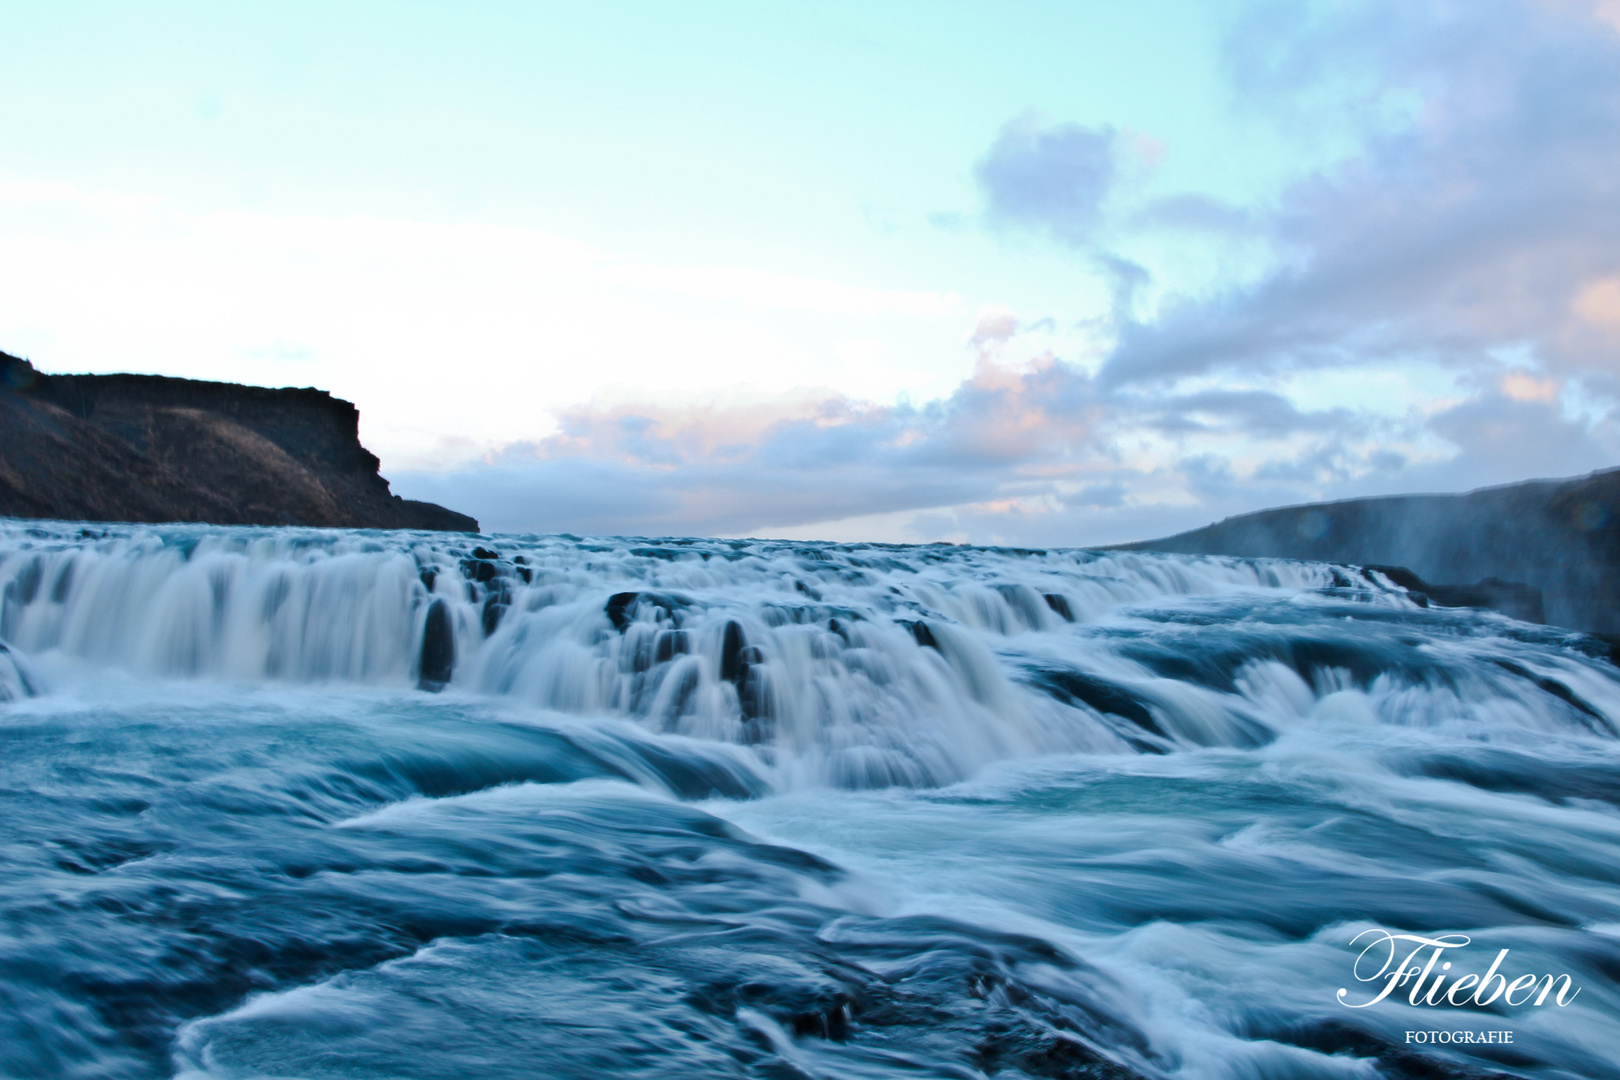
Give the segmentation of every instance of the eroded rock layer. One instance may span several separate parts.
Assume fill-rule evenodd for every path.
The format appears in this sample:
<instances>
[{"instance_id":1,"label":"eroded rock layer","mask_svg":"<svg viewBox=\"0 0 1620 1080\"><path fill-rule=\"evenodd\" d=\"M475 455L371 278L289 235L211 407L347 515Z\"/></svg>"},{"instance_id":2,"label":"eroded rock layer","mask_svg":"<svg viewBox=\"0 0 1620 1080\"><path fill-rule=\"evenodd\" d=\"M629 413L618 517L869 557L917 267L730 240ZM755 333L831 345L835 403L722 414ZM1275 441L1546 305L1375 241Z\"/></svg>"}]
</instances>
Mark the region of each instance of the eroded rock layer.
<instances>
[{"instance_id":1,"label":"eroded rock layer","mask_svg":"<svg viewBox=\"0 0 1620 1080\"><path fill-rule=\"evenodd\" d=\"M317 389L274 389L145 375L56 375L37 372L27 361L0 352L0 516L70 520L278 525L477 531L476 520L434 504L403 499L392 494L375 457L359 442L356 406Z\"/></svg>"}]
</instances>

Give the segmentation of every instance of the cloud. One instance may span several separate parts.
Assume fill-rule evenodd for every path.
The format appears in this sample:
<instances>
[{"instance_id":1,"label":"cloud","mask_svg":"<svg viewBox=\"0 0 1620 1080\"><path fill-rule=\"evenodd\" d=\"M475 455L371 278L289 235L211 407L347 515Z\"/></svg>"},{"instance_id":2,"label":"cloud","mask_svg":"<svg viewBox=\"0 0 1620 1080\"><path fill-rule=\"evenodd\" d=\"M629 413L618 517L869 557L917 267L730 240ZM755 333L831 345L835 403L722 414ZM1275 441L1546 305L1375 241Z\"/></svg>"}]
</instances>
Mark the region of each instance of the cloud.
<instances>
[{"instance_id":1,"label":"cloud","mask_svg":"<svg viewBox=\"0 0 1620 1080\"><path fill-rule=\"evenodd\" d=\"M1225 212L1193 196L1160 203L1141 218L1161 228L1241 231L1280 255L1262 280L1204 297L1171 298L1150 321L1125 323L1101 379L1110 385L1140 384L1222 373L1260 375L1289 370L1356 365L1387 358L1430 359L1470 369L1491 365L1491 350L1528 343L1547 369L1615 382L1620 367L1620 37L1595 24L1592 8L1481 0L1464 5L1363 4L1332 8L1326 17L1295 4L1264 7L1264 48L1248 33L1230 51L1235 83L1255 101L1319 100L1328 84L1355 82L1343 73L1346 56L1371 67L1380 101L1406 101L1409 115L1391 131L1372 135L1358 153L1292 184L1268 213Z\"/></svg>"},{"instance_id":2,"label":"cloud","mask_svg":"<svg viewBox=\"0 0 1620 1080\"><path fill-rule=\"evenodd\" d=\"M1430 428L1459 447L1455 471L1473 483L1487 484L1504 475L1569 475L1614 464L1616 446L1612 423L1592 426L1571 422L1562 413L1556 400L1518 398L1506 392L1482 394L1441 412L1429 420Z\"/></svg>"},{"instance_id":3,"label":"cloud","mask_svg":"<svg viewBox=\"0 0 1620 1080\"><path fill-rule=\"evenodd\" d=\"M1314 152L1310 171L1244 205L1201 191L1151 193L1143 182L1165 147L1119 127L1017 117L993 133L972 168L983 213L928 216L943 244L980 225L1037 235L1108 289L1088 320L1052 308L986 307L969 333L961 300L948 292L830 280L740 266L660 264L529 229L196 212L171 204L0 184L0 227L14 256L0 278L16 310L51 331L58 364L90 358L184 374L259 379L274 365L362 402L368 442L383 452L397 491L470 511L492 529L648 535L760 533L1069 545L1144 538L1267 505L1403 490L1442 490L1599 468L1620 456L1620 11L1611 0L1474 0L1422 5L1372 0L1356 4L1261 3L1231 29L1224 57L1237 107ZM1210 251L1251 260L1194 281L1183 265ZM1321 153L1324 131L1344 136L1334 158ZM928 371L927 400L905 403Z\"/></svg>"},{"instance_id":4,"label":"cloud","mask_svg":"<svg viewBox=\"0 0 1620 1080\"><path fill-rule=\"evenodd\" d=\"M0 183L0 243L10 256L0 264L0 344L56 370L129 370L274 385L317 385L362 407L362 439L391 467L427 467L550 433L555 411L608 390L609 380L663 400L698 391L717 396L738 385L776 394L805 383L836 384L848 394L880 399L907 388L933 396L949 392L966 362L938 374L922 358L951 351L968 316L949 293L886 287L751 267L648 259L522 226L207 210L182 200L110 194L64 184Z\"/></svg>"},{"instance_id":5,"label":"cloud","mask_svg":"<svg viewBox=\"0 0 1620 1080\"><path fill-rule=\"evenodd\" d=\"M1143 396L1140 402L1146 423L1167 433L1215 430L1222 427L1265 438L1278 438L1299 432L1333 432L1344 434L1367 428L1367 421L1345 408L1307 412L1299 409L1283 395L1270 391L1213 389L1184 395Z\"/></svg>"},{"instance_id":6,"label":"cloud","mask_svg":"<svg viewBox=\"0 0 1620 1080\"><path fill-rule=\"evenodd\" d=\"M854 539L930 540L945 537L986 542L1094 543L1140 537L1140 529L1163 524L1179 529L1202 523L1214 508L1234 512L1257 491L1298 502L1301 492L1348 475L1378 448L1362 445L1369 422L1348 410L1301 411L1277 393L1229 390L1163 395L1103 387L1085 370L1044 353L1019 363L1003 359L1046 327L1023 327L1009 314L991 312L964 344L976 357L975 371L947 397L918 406L879 405L816 389L731 403L601 402L562 411L556 435L508 446L477 465L445 472L391 474L398 492L463 509L492 530L647 535L807 535ZM1241 473L1228 460L1236 447L1260 464Z\"/></svg>"},{"instance_id":7,"label":"cloud","mask_svg":"<svg viewBox=\"0 0 1620 1080\"><path fill-rule=\"evenodd\" d=\"M1101 208L1115 179L1116 131L1110 127L1090 128L1070 123L1044 127L1036 116L1028 115L1008 123L975 168L975 177L986 200L988 217L996 223L1043 228L1064 242L1085 244L1099 219Z\"/></svg>"},{"instance_id":8,"label":"cloud","mask_svg":"<svg viewBox=\"0 0 1620 1080\"><path fill-rule=\"evenodd\" d=\"M1620 33L1602 20L1609 9L1574 0L1476 0L1467 4L1409 5L1380 0L1359 5L1261 5L1233 29L1226 57L1237 102L1304 140L1322 123L1360 132L1353 151L1298 177L1270 198L1240 207L1194 191L1155 197L1120 190L1121 162L1162 150L1113 129L1019 117L1001 129L974 168L987 224L1043 234L1109 287L1109 311L1086 326L1089 354L1046 313L987 309L963 344L974 371L949 394L921 405L880 405L833 391L805 390L721 406L656 401L599 403L562 412L555 436L516 445L459 474L405 476L406 488L476 514L490 526L599 532L756 534L1077 545L1158 536L1265 506L1402 491L1447 490L1597 469L1620 457ZM1262 253L1257 269L1177 292L1176 261L1210 247ZM924 295L821 292L775 281L758 283L764 297L814 294L822 307L873 304L922 313L940 302ZM755 284L693 280L744 296Z\"/></svg>"}]
</instances>

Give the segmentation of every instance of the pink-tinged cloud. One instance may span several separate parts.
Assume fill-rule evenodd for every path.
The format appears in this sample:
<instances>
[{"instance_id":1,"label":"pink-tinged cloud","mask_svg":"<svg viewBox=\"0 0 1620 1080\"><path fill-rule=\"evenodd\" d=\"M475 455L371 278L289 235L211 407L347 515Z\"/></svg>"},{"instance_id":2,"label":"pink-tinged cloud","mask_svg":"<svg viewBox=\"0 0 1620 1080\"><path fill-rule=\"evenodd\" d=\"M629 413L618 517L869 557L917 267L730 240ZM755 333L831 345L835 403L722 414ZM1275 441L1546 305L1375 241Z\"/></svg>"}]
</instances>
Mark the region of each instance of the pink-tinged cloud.
<instances>
[{"instance_id":1,"label":"pink-tinged cloud","mask_svg":"<svg viewBox=\"0 0 1620 1080\"><path fill-rule=\"evenodd\" d=\"M1157 536L1263 506L1395 491L1452 490L1537 476L1571 475L1620 462L1620 38L1606 0L1488 0L1420 5L1374 0L1307 11L1295 3L1264 4L1233 35L1227 56L1238 100L1283 113L1344 83L1345 64L1411 107L1409 121L1377 133L1357 154L1293 184L1271 205L1235 208L1194 192L1145 204L1119 198L1121 153L1142 157L1144 145L1111 129L1017 118L998 134L974 169L991 226L1039 233L1107 275L1115 290L1107 353L1099 358L1041 352L1013 312L989 312L966 343L976 368L949 396L917 406L879 405L817 390L732 406L620 405L567 411L555 437L509 447L482 465L453 474L397 476L402 491L459 507L498 529L634 534L742 534L822 527L840 537L841 522L899 518L902 538L1078 545ZM1139 301L1158 284L1143 264L1101 244L1135 229L1284 253L1269 269L1201 295L1158 295L1150 318ZM1304 407L1290 377L1419 370L1442 373L1405 411L1370 398ZM1306 112L1278 122L1309 124Z\"/></svg>"}]
</instances>

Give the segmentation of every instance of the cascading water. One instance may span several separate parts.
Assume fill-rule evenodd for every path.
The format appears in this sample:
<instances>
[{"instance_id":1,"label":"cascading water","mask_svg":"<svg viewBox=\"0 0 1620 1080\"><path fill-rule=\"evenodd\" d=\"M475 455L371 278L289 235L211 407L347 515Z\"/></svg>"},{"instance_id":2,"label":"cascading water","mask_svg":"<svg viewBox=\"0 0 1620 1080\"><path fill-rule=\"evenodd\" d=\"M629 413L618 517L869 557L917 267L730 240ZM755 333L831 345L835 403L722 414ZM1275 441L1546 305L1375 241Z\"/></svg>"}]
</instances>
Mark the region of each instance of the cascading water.
<instances>
[{"instance_id":1,"label":"cascading water","mask_svg":"<svg viewBox=\"0 0 1620 1080\"><path fill-rule=\"evenodd\" d=\"M1376 572L1311 564L1071 551L789 543L0 523L0 725L6 763L0 1069L17 1076L587 1076L1606 1077L1619 1074L1620 675L1595 640L1486 613L1423 607ZM1403 988L1375 1004L1350 939L1371 930L1470 937L1442 960L1479 975L1502 948L1506 974L1569 975L1563 1003L1412 1004Z\"/></svg>"}]
</instances>

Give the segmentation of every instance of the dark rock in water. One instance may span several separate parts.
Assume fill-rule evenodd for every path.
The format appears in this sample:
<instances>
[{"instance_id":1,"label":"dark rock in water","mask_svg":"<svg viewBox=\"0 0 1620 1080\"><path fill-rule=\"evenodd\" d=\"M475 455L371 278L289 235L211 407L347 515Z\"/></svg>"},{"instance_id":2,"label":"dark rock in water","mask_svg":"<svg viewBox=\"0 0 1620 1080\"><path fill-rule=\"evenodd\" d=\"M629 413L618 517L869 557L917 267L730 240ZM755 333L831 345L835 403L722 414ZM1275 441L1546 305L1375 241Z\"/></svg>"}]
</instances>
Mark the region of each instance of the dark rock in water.
<instances>
[{"instance_id":1,"label":"dark rock in water","mask_svg":"<svg viewBox=\"0 0 1620 1080\"><path fill-rule=\"evenodd\" d=\"M30 560L6 587L8 597L24 607L34 601L43 578L43 568L39 559L35 558Z\"/></svg>"},{"instance_id":2,"label":"dark rock in water","mask_svg":"<svg viewBox=\"0 0 1620 1080\"><path fill-rule=\"evenodd\" d=\"M472 558L483 560L499 560L500 556L496 551L482 546L478 546L473 549Z\"/></svg>"},{"instance_id":3,"label":"dark rock in water","mask_svg":"<svg viewBox=\"0 0 1620 1080\"><path fill-rule=\"evenodd\" d=\"M60 571L51 588L50 599L53 603L64 603L71 591L74 576L75 562L67 562Z\"/></svg>"},{"instance_id":4,"label":"dark rock in water","mask_svg":"<svg viewBox=\"0 0 1620 1080\"><path fill-rule=\"evenodd\" d=\"M0 516L80 520L424 529L477 532L477 521L439 506L395 496L378 472L380 462L358 442L358 412L352 404L315 389L275 389L145 375L46 375L24 360L0 352Z\"/></svg>"},{"instance_id":5,"label":"dark rock in water","mask_svg":"<svg viewBox=\"0 0 1620 1080\"><path fill-rule=\"evenodd\" d=\"M1074 622L1075 618L1066 597L1060 594L1047 593L1042 595L1049 608L1067 622Z\"/></svg>"},{"instance_id":6,"label":"dark rock in water","mask_svg":"<svg viewBox=\"0 0 1620 1080\"><path fill-rule=\"evenodd\" d=\"M734 620L728 622L725 626L721 652L720 679L734 683L739 683L746 673L747 665L742 656L747 643L741 625Z\"/></svg>"},{"instance_id":7,"label":"dark rock in water","mask_svg":"<svg viewBox=\"0 0 1620 1080\"><path fill-rule=\"evenodd\" d=\"M1069 703L1080 701L1098 712L1118 716L1155 735L1164 737L1165 733L1149 710L1126 690L1081 672L1070 670L1042 670L1035 673L1034 682L1060 700Z\"/></svg>"},{"instance_id":8,"label":"dark rock in water","mask_svg":"<svg viewBox=\"0 0 1620 1080\"><path fill-rule=\"evenodd\" d=\"M1380 573L1392 583L1404 589L1422 606L1427 607L1430 602L1449 607L1469 607L1496 610L1515 618L1531 622L1545 622L1541 590L1528 585L1492 578L1485 579L1473 585L1452 585L1427 583L1406 567L1369 565L1363 569Z\"/></svg>"},{"instance_id":9,"label":"dark rock in water","mask_svg":"<svg viewBox=\"0 0 1620 1080\"><path fill-rule=\"evenodd\" d=\"M772 718L772 710L766 681L763 652L757 647L749 646L740 653L741 674L737 686L740 710L745 721L765 721ZM769 733L757 726L748 731L750 741L757 742L768 741Z\"/></svg>"},{"instance_id":10,"label":"dark rock in water","mask_svg":"<svg viewBox=\"0 0 1620 1080\"><path fill-rule=\"evenodd\" d=\"M498 577L499 569L494 563L480 560L463 559L460 564L463 575L470 581L486 583Z\"/></svg>"},{"instance_id":11,"label":"dark rock in water","mask_svg":"<svg viewBox=\"0 0 1620 1080\"><path fill-rule=\"evenodd\" d=\"M1453 495L1417 495L1359 499L1274 509L1235 517L1172 537L1121 545L1122 549L1246 557L1278 557L1365 566L1405 567L1421 582L1478 582L1474 585L1407 587L1440 604L1491 607L1517 617L1601 634L1620 635L1620 468L1568 480L1538 480Z\"/></svg>"},{"instance_id":12,"label":"dark rock in water","mask_svg":"<svg viewBox=\"0 0 1620 1080\"><path fill-rule=\"evenodd\" d=\"M933 648L939 652L939 645L927 623L920 620L905 623L919 646Z\"/></svg>"},{"instance_id":13,"label":"dark rock in water","mask_svg":"<svg viewBox=\"0 0 1620 1080\"><path fill-rule=\"evenodd\" d=\"M418 574L423 585L429 592L433 591L436 581L436 571L432 568L423 567Z\"/></svg>"},{"instance_id":14,"label":"dark rock in water","mask_svg":"<svg viewBox=\"0 0 1620 1080\"><path fill-rule=\"evenodd\" d=\"M745 724L744 734L747 742L756 744L770 741L771 734L768 723L773 717L763 652L758 646L746 646L737 653L735 679L740 711Z\"/></svg>"},{"instance_id":15,"label":"dark rock in water","mask_svg":"<svg viewBox=\"0 0 1620 1080\"><path fill-rule=\"evenodd\" d=\"M449 682L452 676L455 662L455 640L448 606L443 599L436 599L429 605L426 616L419 665L419 688L436 692Z\"/></svg>"},{"instance_id":16,"label":"dark rock in water","mask_svg":"<svg viewBox=\"0 0 1620 1080\"><path fill-rule=\"evenodd\" d=\"M687 712L702 680L694 667L686 667L680 674L679 679L670 698L667 715L667 719L672 720L677 719Z\"/></svg>"},{"instance_id":17,"label":"dark rock in water","mask_svg":"<svg viewBox=\"0 0 1620 1080\"><path fill-rule=\"evenodd\" d=\"M757 646L748 645L741 625L733 620L726 624L722 643L720 673L721 680L735 684L742 717L746 723L745 738L750 744L768 741L769 733L756 722L769 720L771 712L763 670L764 652Z\"/></svg>"},{"instance_id":18,"label":"dark rock in water","mask_svg":"<svg viewBox=\"0 0 1620 1080\"><path fill-rule=\"evenodd\" d=\"M525 566L517 565L514 570L524 583L532 583L533 577L532 570Z\"/></svg>"},{"instance_id":19,"label":"dark rock in water","mask_svg":"<svg viewBox=\"0 0 1620 1080\"><path fill-rule=\"evenodd\" d=\"M492 588L485 600L482 610L482 627L486 637L492 635L497 628L506 609L511 605L511 591L504 586Z\"/></svg>"},{"instance_id":20,"label":"dark rock in water","mask_svg":"<svg viewBox=\"0 0 1620 1080\"><path fill-rule=\"evenodd\" d=\"M1381 574L1392 583L1411 592L1424 592L1429 587L1417 575L1405 567L1368 564L1363 569ZM1336 584L1344 575L1335 568L1334 575Z\"/></svg>"},{"instance_id":21,"label":"dark rock in water","mask_svg":"<svg viewBox=\"0 0 1620 1080\"><path fill-rule=\"evenodd\" d=\"M612 595L605 606L605 612L615 628L622 634L628 626L630 621L628 613L639 597L639 592L623 592Z\"/></svg>"},{"instance_id":22,"label":"dark rock in water","mask_svg":"<svg viewBox=\"0 0 1620 1080\"><path fill-rule=\"evenodd\" d=\"M1577 695L1565 684L1557 680L1536 674L1515 661L1499 658L1494 661L1499 667L1534 684L1537 688L1562 701L1589 718L1594 729L1606 734L1617 734L1614 726L1603 714Z\"/></svg>"},{"instance_id":23,"label":"dark rock in water","mask_svg":"<svg viewBox=\"0 0 1620 1080\"><path fill-rule=\"evenodd\" d=\"M1444 606L1484 608L1491 609L1524 621L1545 622L1543 596L1540 589L1526 584L1490 577L1471 585L1431 585L1427 591L1432 600Z\"/></svg>"},{"instance_id":24,"label":"dark rock in water","mask_svg":"<svg viewBox=\"0 0 1620 1080\"><path fill-rule=\"evenodd\" d=\"M620 657L622 667L635 675L649 670L655 664L656 644L656 634L648 627L643 625L626 633L624 649Z\"/></svg>"},{"instance_id":25,"label":"dark rock in water","mask_svg":"<svg viewBox=\"0 0 1620 1080\"><path fill-rule=\"evenodd\" d=\"M847 647L850 643L850 637L848 632L840 623L838 619L835 617L828 620L828 628L829 632L838 636Z\"/></svg>"},{"instance_id":26,"label":"dark rock in water","mask_svg":"<svg viewBox=\"0 0 1620 1080\"><path fill-rule=\"evenodd\" d=\"M662 663L670 661L677 655L689 654L691 650L690 634L683 630L660 631L655 641L655 663Z\"/></svg>"},{"instance_id":27,"label":"dark rock in water","mask_svg":"<svg viewBox=\"0 0 1620 1080\"><path fill-rule=\"evenodd\" d=\"M692 604L688 598L672 594L633 592L621 592L610 597L604 609L616 630L623 633L633 619L637 606L644 602L663 609L678 627L681 621L680 611Z\"/></svg>"},{"instance_id":28,"label":"dark rock in water","mask_svg":"<svg viewBox=\"0 0 1620 1080\"><path fill-rule=\"evenodd\" d=\"M820 592L802 581L795 581L795 587L797 591L804 594L813 600L818 601L822 599Z\"/></svg>"}]
</instances>

